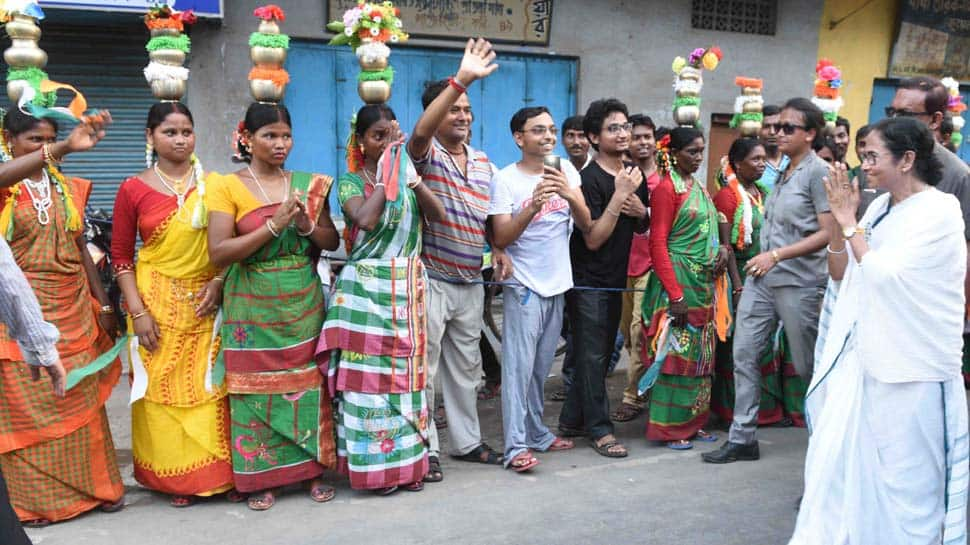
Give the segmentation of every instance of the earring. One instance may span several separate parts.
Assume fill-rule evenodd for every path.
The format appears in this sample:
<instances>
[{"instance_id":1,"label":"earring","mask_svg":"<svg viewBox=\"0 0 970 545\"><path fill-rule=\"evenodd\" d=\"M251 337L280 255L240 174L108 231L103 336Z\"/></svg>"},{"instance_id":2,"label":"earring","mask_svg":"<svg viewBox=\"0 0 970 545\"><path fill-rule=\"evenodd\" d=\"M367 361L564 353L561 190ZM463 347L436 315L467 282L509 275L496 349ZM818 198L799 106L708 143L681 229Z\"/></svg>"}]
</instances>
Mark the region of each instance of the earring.
<instances>
[{"instance_id":1,"label":"earring","mask_svg":"<svg viewBox=\"0 0 970 545\"><path fill-rule=\"evenodd\" d=\"M154 150L153 146L151 142L146 142L145 152L145 156L146 168L152 168L154 161L153 162L154 156Z\"/></svg>"},{"instance_id":2,"label":"earring","mask_svg":"<svg viewBox=\"0 0 970 545\"><path fill-rule=\"evenodd\" d=\"M677 165L677 161L676 156L672 156L671 159L671 164L673 165Z\"/></svg>"},{"instance_id":3,"label":"earring","mask_svg":"<svg viewBox=\"0 0 970 545\"><path fill-rule=\"evenodd\" d=\"M252 148L251 144L247 141L243 144L244 149L247 153L251 155L252 153Z\"/></svg>"}]
</instances>

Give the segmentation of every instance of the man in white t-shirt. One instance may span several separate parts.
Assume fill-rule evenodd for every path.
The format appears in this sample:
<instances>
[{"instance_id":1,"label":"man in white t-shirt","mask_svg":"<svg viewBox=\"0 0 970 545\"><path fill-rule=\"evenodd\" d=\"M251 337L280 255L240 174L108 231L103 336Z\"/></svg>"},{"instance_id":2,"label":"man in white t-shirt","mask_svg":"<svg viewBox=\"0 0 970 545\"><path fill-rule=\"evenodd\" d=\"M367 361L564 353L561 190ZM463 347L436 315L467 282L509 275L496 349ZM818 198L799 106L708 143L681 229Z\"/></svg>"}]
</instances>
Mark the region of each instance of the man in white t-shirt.
<instances>
[{"instance_id":1,"label":"man in white t-shirt","mask_svg":"<svg viewBox=\"0 0 970 545\"><path fill-rule=\"evenodd\" d=\"M519 471L526 471L539 463L531 451L565 450L574 446L570 440L556 437L543 423L544 382L552 364L561 328L565 292L572 287L569 242L573 221L584 231L593 226L580 189L580 175L568 160L561 160L558 170L544 164L544 157L552 153L557 141L556 124L545 106L519 109L510 122L512 135L522 152L522 159L497 172L493 178L489 214L495 247L503 248L515 264L512 285L503 286L502 402L506 467Z\"/></svg>"}]
</instances>

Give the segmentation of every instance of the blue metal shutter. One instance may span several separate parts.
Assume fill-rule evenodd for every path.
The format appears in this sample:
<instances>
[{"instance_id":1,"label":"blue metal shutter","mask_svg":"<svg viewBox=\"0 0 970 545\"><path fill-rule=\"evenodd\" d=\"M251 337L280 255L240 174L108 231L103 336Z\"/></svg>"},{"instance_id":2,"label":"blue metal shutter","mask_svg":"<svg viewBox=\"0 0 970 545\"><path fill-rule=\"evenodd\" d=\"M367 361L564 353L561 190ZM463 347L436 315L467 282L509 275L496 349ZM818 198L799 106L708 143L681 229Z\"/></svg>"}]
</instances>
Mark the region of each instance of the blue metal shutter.
<instances>
[{"instance_id":1,"label":"blue metal shutter","mask_svg":"<svg viewBox=\"0 0 970 545\"><path fill-rule=\"evenodd\" d=\"M94 185L89 205L110 210L113 206L118 187L124 179L144 169L144 128L148 110L154 102L142 71L148 60L144 47L148 36L137 17L132 25L86 27L43 24L40 45L48 53L49 61L46 70L52 80L73 85L86 96L90 108L109 109L114 119L104 140L91 151L70 155L63 166L65 174L91 179ZM72 126L62 125L59 137L64 137ZM58 105L67 105L67 93L62 92ZM2 102L5 109L10 104L3 91Z\"/></svg>"}]
</instances>

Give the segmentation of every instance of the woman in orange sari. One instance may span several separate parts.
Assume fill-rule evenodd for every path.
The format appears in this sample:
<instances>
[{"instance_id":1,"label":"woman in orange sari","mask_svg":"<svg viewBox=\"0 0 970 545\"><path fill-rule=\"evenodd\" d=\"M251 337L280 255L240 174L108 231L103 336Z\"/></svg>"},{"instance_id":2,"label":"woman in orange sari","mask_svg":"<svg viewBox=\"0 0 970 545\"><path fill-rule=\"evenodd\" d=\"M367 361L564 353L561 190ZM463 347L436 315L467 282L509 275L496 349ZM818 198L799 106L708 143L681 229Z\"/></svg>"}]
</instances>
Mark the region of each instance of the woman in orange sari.
<instances>
[{"instance_id":1,"label":"woman in orange sari","mask_svg":"<svg viewBox=\"0 0 970 545\"><path fill-rule=\"evenodd\" d=\"M222 279L209 261L206 236L205 185L198 160L194 158L195 136L191 112L180 102L161 102L150 108L146 127L151 159L149 168L125 181L120 187L115 204L112 245L113 265L128 307L138 346L131 353L135 376L132 409L132 441L135 479L146 488L172 495L171 506L180 507L191 505L197 496L209 496L232 490L232 471L228 437L228 408L225 385L214 385L210 373L220 345L214 318L222 298ZM135 265L135 238L139 234L143 242ZM240 499L232 493L230 501Z\"/></svg>"},{"instance_id":2,"label":"woman in orange sari","mask_svg":"<svg viewBox=\"0 0 970 545\"><path fill-rule=\"evenodd\" d=\"M82 380L62 398L57 398L44 383L31 381L16 343L2 326L0 329L0 467L7 480L11 499L19 518L31 527L68 519L95 508L114 512L123 506L123 488L104 405L121 372L118 360ZM78 178L66 179L53 165L58 160L52 151L57 132L55 121L35 118L13 108L3 122L5 154L19 157L44 148L48 166L38 169L16 184L0 191L0 229L41 304L45 319L55 325L61 334L57 347L66 371L85 367L111 348L111 332L117 332L117 322L84 242L82 213L91 191L91 182Z\"/></svg>"}]
</instances>

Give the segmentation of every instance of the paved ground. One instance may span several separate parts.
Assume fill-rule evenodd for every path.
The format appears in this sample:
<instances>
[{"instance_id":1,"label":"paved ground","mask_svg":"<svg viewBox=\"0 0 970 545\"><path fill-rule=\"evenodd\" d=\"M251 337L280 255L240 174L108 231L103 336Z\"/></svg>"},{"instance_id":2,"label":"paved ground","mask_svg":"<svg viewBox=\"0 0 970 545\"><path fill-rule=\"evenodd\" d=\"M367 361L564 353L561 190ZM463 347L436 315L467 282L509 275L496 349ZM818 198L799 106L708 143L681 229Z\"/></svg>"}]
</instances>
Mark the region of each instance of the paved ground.
<instances>
[{"instance_id":1,"label":"paved ground","mask_svg":"<svg viewBox=\"0 0 970 545\"><path fill-rule=\"evenodd\" d=\"M267 545L352 544L626 544L741 545L786 543L794 527L794 504L800 493L806 434L803 429L765 429L761 434L762 461L716 466L702 463L698 454L720 445L697 445L693 451L677 452L643 440L644 417L617 427L617 434L629 447L632 455L618 461L598 456L582 438L573 451L538 455L543 463L530 473L523 476L494 467L443 459L444 481L417 493L400 492L384 499L349 489L347 482L334 475L339 493L332 503L317 505L298 489L281 496L272 511L254 514L243 505L214 500L185 509L169 508L168 498L139 488L131 477L130 427L126 404L127 388L121 386L108 406L127 488L127 509L117 514L94 513L30 533L36 545L81 545L134 544L140 545L253 544ZM498 399L479 404L486 441L497 448L501 445L501 414ZM620 368L609 381L612 402L617 404L626 376ZM548 401L546 422L555 424L560 404ZM561 379L554 377L547 384L548 392L558 387Z\"/></svg>"}]
</instances>

